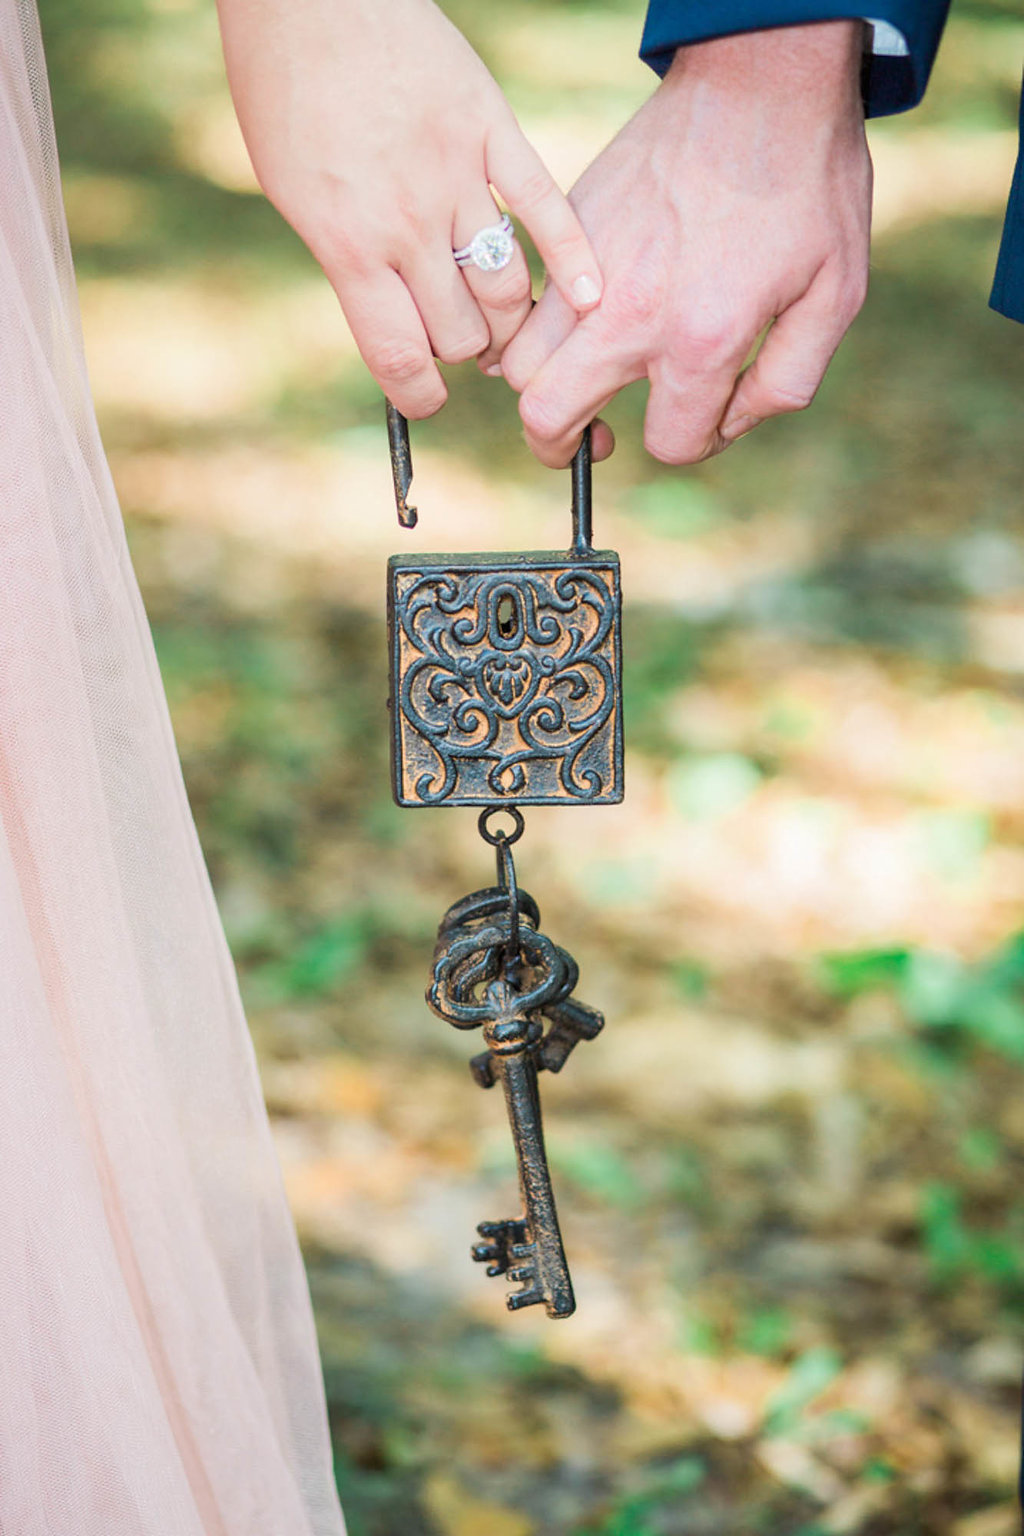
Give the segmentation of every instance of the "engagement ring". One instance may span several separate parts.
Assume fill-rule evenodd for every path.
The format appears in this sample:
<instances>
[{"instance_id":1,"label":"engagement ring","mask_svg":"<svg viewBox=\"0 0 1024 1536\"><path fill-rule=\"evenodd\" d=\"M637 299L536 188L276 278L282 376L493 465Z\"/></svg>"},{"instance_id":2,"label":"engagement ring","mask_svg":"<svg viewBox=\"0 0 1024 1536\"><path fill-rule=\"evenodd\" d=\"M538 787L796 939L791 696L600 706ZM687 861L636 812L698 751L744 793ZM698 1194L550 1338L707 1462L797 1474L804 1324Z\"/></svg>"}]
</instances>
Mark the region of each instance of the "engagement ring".
<instances>
[{"instance_id":1,"label":"engagement ring","mask_svg":"<svg viewBox=\"0 0 1024 1536\"><path fill-rule=\"evenodd\" d=\"M466 246L453 250L453 258L460 267L472 265L485 272L498 271L507 266L512 259L515 247L514 227L510 217L506 212L498 224L481 228Z\"/></svg>"}]
</instances>

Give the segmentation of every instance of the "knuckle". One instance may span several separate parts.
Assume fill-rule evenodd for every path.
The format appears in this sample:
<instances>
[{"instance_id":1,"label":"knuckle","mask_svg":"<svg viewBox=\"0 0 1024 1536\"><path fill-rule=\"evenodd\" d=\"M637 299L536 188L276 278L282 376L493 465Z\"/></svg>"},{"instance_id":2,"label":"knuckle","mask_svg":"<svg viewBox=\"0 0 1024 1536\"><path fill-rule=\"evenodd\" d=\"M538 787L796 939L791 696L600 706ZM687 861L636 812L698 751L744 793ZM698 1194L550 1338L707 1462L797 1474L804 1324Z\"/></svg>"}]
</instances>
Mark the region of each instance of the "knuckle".
<instances>
[{"instance_id":1,"label":"knuckle","mask_svg":"<svg viewBox=\"0 0 1024 1536\"><path fill-rule=\"evenodd\" d=\"M546 202L554 191L557 195L557 188L546 170L538 166L527 172L519 182L516 188L516 209L523 215L528 214Z\"/></svg>"},{"instance_id":2,"label":"knuckle","mask_svg":"<svg viewBox=\"0 0 1024 1536\"><path fill-rule=\"evenodd\" d=\"M564 430L564 423L558 418L557 411L546 398L523 394L520 403L520 416L526 432L537 441L550 444L556 442Z\"/></svg>"},{"instance_id":3,"label":"knuckle","mask_svg":"<svg viewBox=\"0 0 1024 1536\"><path fill-rule=\"evenodd\" d=\"M515 392L521 394L526 387L531 376L529 371L525 364L519 361L513 353L513 349L506 348L500 358L504 379Z\"/></svg>"},{"instance_id":4,"label":"knuckle","mask_svg":"<svg viewBox=\"0 0 1024 1536\"><path fill-rule=\"evenodd\" d=\"M528 436L528 445L539 462L551 469L564 469L569 463L572 455L559 445L552 445L532 437Z\"/></svg>"},{"instance_id":5,"label":"knuckle","mask_svg":"<svg viewBox=\"0 0 1024 1536\"><path fill-rule=\"evenodd\" d=\"M360 232L354 227L353 222L342 212L332 209L324 219L321 226L317 231L317 242L318 246L331 252L339 262L354 266L359 262L365 249L370 245L370 240L360 239Z\"/></svg>"},{"instance_id":6,"label":"knuckle","mask_svg":"<svg viewBox=\"0 0 1024 1536\"><path fill-rule=\"evenodd\" d=\"M390 221L391 226L400 236L402 245L406 248L418 249L430 239L434 225L433 211L429 204L424 204L421 186L407 184L398 187L394 193Z\"/></svg>"},{"instance_id":7,"label":"knuckle","mask_svg":"<svg viewBox=\"0 0 1024 1536\"><path fill-rule=\"evenodd\" d=\"M517 313L529 305L532 295L530 276L527 270L519 270L502 278L492 286L488 288L483 301L489 309L505 314Z\"/></svg>"},{"instance_id":8,"label":"knuckle","mask_svg":"<svg viewBox=\"0 0 1024 1536\"><path fill-rule=\"evenodd\" d=\"M549 269L553 267L566 268L585 268L592 263L593 259L590 255L589 247L579 228L570 222L566 227L553 230L547 237L544 243L545 264Z\"/></svg>"},{"instance_id":9,"label":"knuckle","mask_svg":"<svg viewBox=\"0 0 1024 1536\"><path fill-rule=\"evenodd\" d=\"M489 332L481 330L452 342L445 341L437 350L438 359L447 364L460 364L480 355L488 345L490 339Z\"/></svg>"},{"instance_id":10,"label":"knuckle","mask_svg":"<svg viewBox=\"0 0 1024 1536\"><path fill-rule=\"evenodd\" d=\"M867 298L869 278L869 264L867 260L846 258L835 263L824 278L821 293L822 313L825 324L831 322L836 328L838 340L860 312Z\"/></svg>"},{"instance_id":11,"label":"knuckle","mask_svg":"<svg viewBox=\"0 0 1024 1536\"><path fill-rule=\"evenodd\" d=\"M436 387L424 388L404 400L396 400L395 402L406 416L412 419L422 419L436 414L444 405L447 399L447 390L439 383Z\"/></svg>"},{"instance_id":12,"label":"knuckle","mask_svg":"<svg viewBox=\"0 0 1024 1536\"><path fill-rule=\"evenodd\" d=\"M803 411L811 405L817 392L817 386L800 383L788 386L774 385L770 386L767 392L767 401L770 410L780 413L790 413Z\"/></svg>"},{"instance_id":13,"label":"knuckle","mask_svg":"<svg viewBox=\"0 0 1024 1536\"><path fill-rule=\"evenodd\" d=\"M364 283L372 277L381 265L381 259L375 246L369 241L360 241L350 228L329 228L305 229L296 224L296 228L326 273L334 281L342 279L350 286Z\"/></svg>"},{"instance_id":14,"label":"knuckle","mask_svg":"<svg viewBox=\"0 0 1024 1536\"><path fill-rule=\"evenodd\" d=\"M662 294L639 273L620 280L608 288L603 305L608 321L613 328L629 330L648 330L658 321L662 308Z\"/></svg>"},{"instance_id":15,"label":"knuckle","mask_svg":"<svg viewBox=\"0 0 1024 1536\"><path fill-rule=\"evenodd\" d=\"M380 343L373 347L367 360L372 372L376 375L398 384L408 384L418 379L429 366L429 359L425 351L413 342L394 340Z\"/></svg>"},{"instance_id":16,"label":"knuckle","mask_svg":"<svg viewBox=\"0 0 1024 1536\"><path fill-rule=\"evenodd\" d=\"M644 432L644 445L647 453L656 460L667 465L676 466L699 462L704 455L705 444L689 443L667 438L659 432Z\"/></svg>"},{"instance_id":17,"label":"knuckle","mask_svg":"<svg viewBox=\"0 0 1024 1536\"><path fill-rule=\"evenodd\" d=\"M844 286L839 305L839 312L846 325L850 324L859 313L866 301L868 289L868 274L865 269L849 277Z\"/></svg>"},{"instance_id":18,"label":"knuckle","mask_svg":"<svg viewBox=\"0 0 1024 1536\"><path fill-rule=\"evenodd\" d=\"M324 199L305 228L298 230L323 265L331 265L353 276L367 275L380 267L384 259L381 232L375 220L364 211L353 206L347 197L336 195Z\"/></svg>"},{"instance_id":19,"label":"knuckle","mask_svg":"<svg viewBox=\"0 0 1024 1536\"><path fill-rule=\"evenodd\" d=\"M738 351L737 338L742 330L732 317L715 313L705 313L690 316L681 330L679 339L685 352L703 371L716 372L723 369L733 361Z\"/></svg>"}]
</instances>

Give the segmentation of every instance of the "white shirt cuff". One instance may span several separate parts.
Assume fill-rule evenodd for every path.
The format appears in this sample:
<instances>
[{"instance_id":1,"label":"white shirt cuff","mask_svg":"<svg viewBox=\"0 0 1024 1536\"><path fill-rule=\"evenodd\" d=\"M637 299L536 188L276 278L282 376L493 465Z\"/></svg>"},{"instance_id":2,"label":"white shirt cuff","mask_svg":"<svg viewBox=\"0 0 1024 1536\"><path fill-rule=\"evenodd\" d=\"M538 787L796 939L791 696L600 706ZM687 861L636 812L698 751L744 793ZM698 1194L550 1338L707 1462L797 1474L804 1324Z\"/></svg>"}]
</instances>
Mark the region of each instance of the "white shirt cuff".
<instances>
[{"instance_id":1,"label":"white shirt cuff","mask_svg":"<svg viewBox=\"0 0 1024 1536\"><path fill-rule=\"evenodd\" d=\"M893 24L880 20L866 18L867 24L873 29L870 50L873 54L894 57L905 57L909 55L909 48L903 35Z\"/></svg>"}]
</instances>

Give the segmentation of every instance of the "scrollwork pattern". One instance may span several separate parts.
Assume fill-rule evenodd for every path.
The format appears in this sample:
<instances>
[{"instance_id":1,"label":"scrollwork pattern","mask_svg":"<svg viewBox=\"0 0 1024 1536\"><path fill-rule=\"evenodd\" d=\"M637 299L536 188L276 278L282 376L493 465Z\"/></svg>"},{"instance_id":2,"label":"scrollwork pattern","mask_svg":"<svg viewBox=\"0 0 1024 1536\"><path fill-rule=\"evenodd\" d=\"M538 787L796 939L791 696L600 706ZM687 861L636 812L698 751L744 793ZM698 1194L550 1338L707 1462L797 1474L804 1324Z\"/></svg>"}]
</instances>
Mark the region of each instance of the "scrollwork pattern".
<instances>
[{"instance_id":1,"label":"scrollwork pattern","mask_svg":"<svg viewBox=\"0 0 1024 1536\"><path fill-rule=\"evenodd\" d=\"M402 776L418 804L438 804L450 799L573 800L579 803L616 797L618 721L617 657L618 596L616 574L609 566L578 564L542 568L409 570L400 573L393 594L393 616L398 652L395 704L400 713Z\"/></svg>"}]
</instances>

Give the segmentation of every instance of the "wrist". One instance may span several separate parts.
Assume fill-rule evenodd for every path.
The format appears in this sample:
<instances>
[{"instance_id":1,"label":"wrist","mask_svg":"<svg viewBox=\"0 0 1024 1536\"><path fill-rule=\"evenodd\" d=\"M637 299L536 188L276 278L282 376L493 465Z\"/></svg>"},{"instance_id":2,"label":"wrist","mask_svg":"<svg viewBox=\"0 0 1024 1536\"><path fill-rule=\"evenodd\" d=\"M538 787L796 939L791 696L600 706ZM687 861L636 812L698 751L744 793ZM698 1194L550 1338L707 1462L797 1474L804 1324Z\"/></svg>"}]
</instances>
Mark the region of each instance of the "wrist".
<instances>
[{"instance_id":1,"label":"wrist","mask_svg":"<svg viewBox=\"0 0 1024 1536\"><path fill-rule=\"evenodd\" d=\"M841 19L740 33L682 46L677 50L663 84L670 89L703 85L714 91L748 95L763 105L767 101L780 107L860 102L860 78L867 31L865 22L857 19Z\"/></svg>"}]
</instances>

